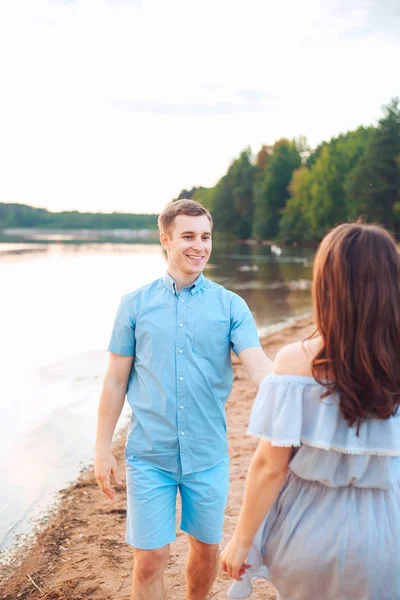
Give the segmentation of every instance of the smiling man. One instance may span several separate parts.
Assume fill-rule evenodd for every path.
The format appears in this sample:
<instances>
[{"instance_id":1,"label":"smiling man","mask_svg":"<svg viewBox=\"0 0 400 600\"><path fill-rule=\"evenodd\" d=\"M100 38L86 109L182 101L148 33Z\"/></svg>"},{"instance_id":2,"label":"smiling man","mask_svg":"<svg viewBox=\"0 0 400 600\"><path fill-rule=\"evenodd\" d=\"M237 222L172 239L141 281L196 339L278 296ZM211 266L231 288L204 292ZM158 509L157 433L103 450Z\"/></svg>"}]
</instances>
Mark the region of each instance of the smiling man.
<instances>
[{"instance_id":1,"label":"smiling man","mask_svg":"<svg viewBox=\"0 0 400 600\"><path fill-rule=\"evenodd\" d=\"M114 495L110 480L112 474L116 480L116 462L111 452L111 441L126 395L133 411L126 446L127 480L127 541L134 549L132 600L164 600L163 572L169 556L169 544L176 539L176 496L179 489L182 507L180 528L189 535L189 553L186 571L186 600L204 600L215 578L229 481L229 464L226 435L225 404L232 386L231 349L237 354L256 386L270 370L270 362L261 349L255 323L247 305L241 297L204 278L202 272L210 257L212 246L212 217L203 206L191 200L182 200L168 205L159 217L160 241L167 254L168 268L165 276L127 295L121 300L109 346L110 356L100 401L96 447L96 477L101 490L112 499Z\"/></svg>"}]
</instances>

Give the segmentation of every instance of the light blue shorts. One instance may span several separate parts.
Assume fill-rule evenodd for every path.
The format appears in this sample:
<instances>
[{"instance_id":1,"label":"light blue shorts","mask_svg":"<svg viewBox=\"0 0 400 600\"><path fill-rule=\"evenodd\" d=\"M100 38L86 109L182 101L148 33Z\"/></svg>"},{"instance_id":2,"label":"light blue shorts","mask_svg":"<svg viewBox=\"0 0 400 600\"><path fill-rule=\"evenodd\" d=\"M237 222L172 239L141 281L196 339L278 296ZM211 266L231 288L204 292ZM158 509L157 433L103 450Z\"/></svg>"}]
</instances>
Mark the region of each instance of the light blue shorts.
<instances>
[{"instance_id":1,"label":"light blue shorts","mask_svg":"<svg viewBox=\"0 0 400 600\"><path fill-rule=\"evenodd\" d=\"M157 549L176 540L176 501L178 488L180 494L182 507L180 528L201 542L209 544L218 544L221 540L225 508L228 496L229 480L229 458L225 459L217 465L206 470L183 476L160 469L135 457L126 457L127 473L127 542L134 547L140 549Z\"/></svg>"}]
</instances>

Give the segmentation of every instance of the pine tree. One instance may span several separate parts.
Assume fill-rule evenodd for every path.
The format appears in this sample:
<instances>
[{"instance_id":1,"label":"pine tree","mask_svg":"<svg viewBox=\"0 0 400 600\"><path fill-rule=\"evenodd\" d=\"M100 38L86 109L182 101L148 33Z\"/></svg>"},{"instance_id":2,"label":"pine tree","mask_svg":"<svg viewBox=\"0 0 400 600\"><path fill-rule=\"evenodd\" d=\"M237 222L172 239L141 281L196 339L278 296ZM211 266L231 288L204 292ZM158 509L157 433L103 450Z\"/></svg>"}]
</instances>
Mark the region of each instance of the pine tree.
<instances>
[{"instance_id":1,"label":"pine tree","mask_svg":"<svg viewBox=\"0 0 400 600\"><path fill-rule=\"evenodd\" d=\"M391 230L398 237L400 233L400 116L399 99L395 98L383 109L384 115L380 120L378 126L371 134L365 154L349 177L346 186L352 218L362 216L369 221L374 221L382 224Z\"/></svg>"}]
</instances>

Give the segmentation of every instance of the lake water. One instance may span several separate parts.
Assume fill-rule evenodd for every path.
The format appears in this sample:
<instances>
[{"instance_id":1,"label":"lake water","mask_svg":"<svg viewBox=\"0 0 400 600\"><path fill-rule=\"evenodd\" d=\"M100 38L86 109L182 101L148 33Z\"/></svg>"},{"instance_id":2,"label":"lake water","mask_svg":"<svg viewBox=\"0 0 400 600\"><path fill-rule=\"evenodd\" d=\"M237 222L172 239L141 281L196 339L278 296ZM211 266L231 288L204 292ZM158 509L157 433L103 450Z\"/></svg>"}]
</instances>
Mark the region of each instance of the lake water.
<instances>
[{"instance_id":1,"label":"lake water","mask_svg":"<svg viewBox=\"0 0 400 600\"><path fill-rule=\"evenodd\" d=\"M80 470L92 460L98 397L107 358L105 351L120 296L163 275L166 268L166 256L159 245L118 243L64 243L30 244L0 244L0 329L1 333L0 354L2 389L0 400L1 419L0 424L0 551L9 548L18 535L30 531L32 521L44 513L60 489L76 478ZM242 295L252 309L260 334L285 321L310 311L311 252L256 246L236 245L215 247L205 275ZM127 420L129 413L125 410L121 423Z\"/></svg>"}]
</instances>

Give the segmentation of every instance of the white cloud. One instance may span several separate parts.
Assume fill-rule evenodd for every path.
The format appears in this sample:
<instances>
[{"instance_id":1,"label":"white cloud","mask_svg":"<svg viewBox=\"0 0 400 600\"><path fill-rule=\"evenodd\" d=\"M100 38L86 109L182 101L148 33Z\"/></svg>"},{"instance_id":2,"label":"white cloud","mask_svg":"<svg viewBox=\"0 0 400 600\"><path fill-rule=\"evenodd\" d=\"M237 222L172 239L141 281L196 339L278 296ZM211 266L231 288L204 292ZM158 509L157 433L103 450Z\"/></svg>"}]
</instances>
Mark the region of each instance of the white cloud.
<instances>
[{"instance_id":1,"label":"white cloud","mask_svg":"<svg viewBox=\"0 0 400 600\"><path fill-rule=\"evenodd\" d=\"M365 0L318 0L269 2L264 0L204 0L197 2L186 0L56 0L16 1L0 4L0 200L25 202L57 209L157 211L183 187L214 184L224 173L231 159L249 144L256 152L262 143L271 143L277 138L306 134L312 144L380 117L380 106L400 91L395 75L400 47L398 4L388 0L378 3Z\"/></svg>"}]
</instances>

